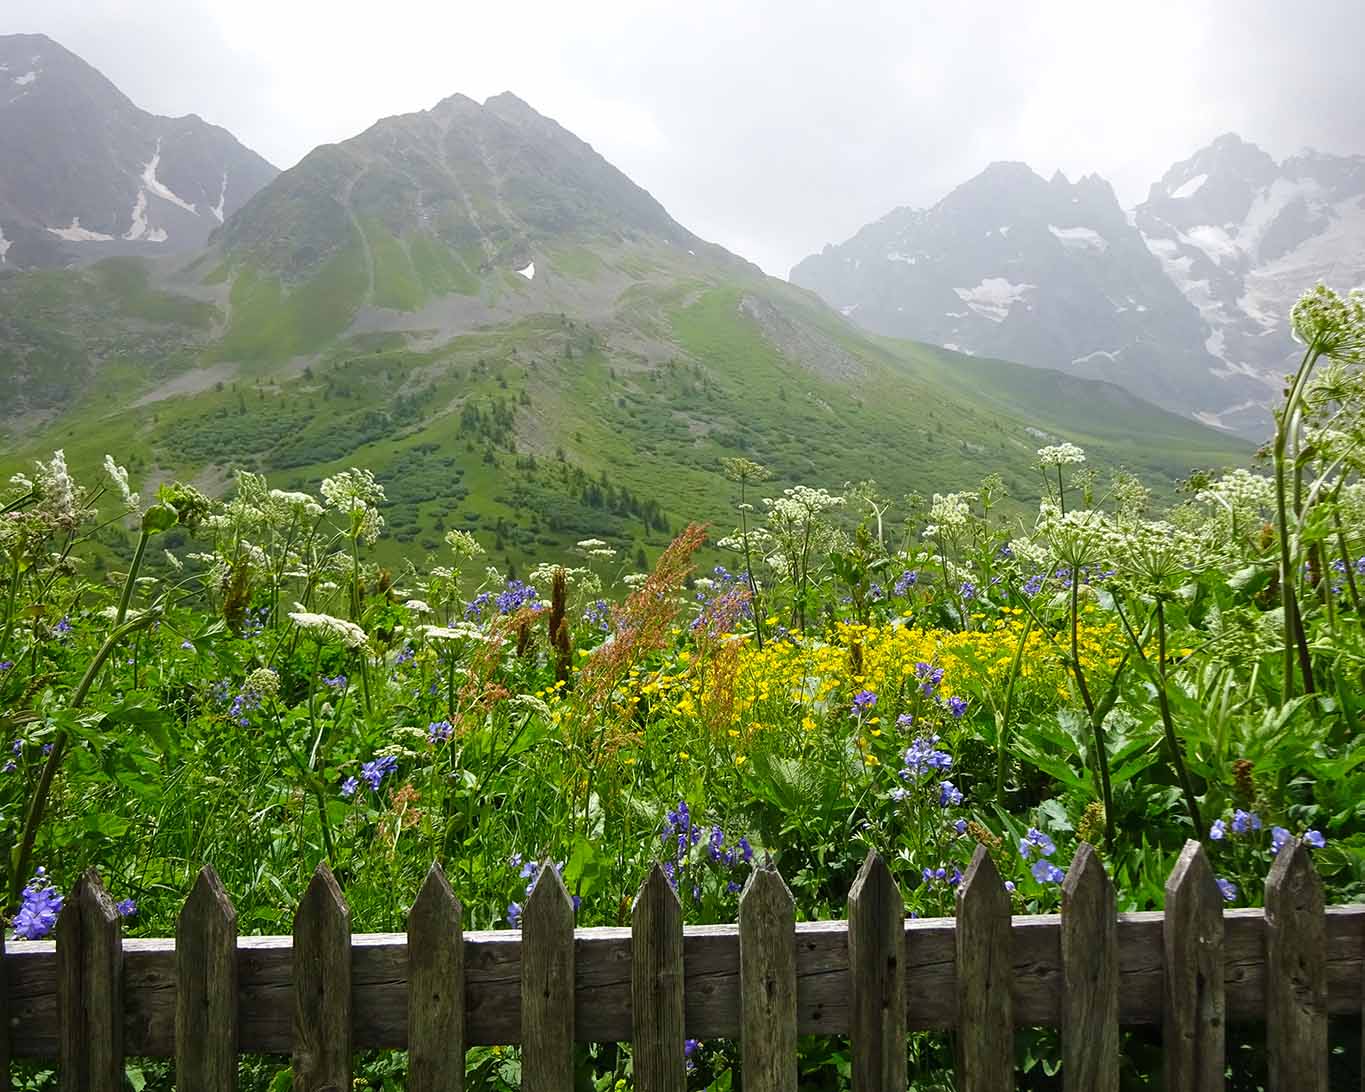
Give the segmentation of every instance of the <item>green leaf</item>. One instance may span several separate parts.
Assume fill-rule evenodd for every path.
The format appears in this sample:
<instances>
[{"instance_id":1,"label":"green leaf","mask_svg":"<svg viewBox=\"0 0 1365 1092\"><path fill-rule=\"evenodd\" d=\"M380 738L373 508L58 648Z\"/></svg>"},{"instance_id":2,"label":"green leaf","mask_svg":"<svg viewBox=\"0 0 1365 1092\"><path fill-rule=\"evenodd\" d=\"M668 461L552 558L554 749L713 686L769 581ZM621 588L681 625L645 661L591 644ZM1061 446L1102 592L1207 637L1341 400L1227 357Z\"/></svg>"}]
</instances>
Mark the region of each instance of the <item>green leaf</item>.
<instances>
[{"instance_id":1,"label":"green leaf","mask_svg":"<svg viewBox=\"0 0 1365 1092\"><path fill-rule=\"evenodd\" d=\"M595 845L584 836L580 835L576 840L572 853L564 869L564 881L567 886L574 889L585 898L590 896L602 878L603 872L602 863Z\"/></svg>"}]
</instances>

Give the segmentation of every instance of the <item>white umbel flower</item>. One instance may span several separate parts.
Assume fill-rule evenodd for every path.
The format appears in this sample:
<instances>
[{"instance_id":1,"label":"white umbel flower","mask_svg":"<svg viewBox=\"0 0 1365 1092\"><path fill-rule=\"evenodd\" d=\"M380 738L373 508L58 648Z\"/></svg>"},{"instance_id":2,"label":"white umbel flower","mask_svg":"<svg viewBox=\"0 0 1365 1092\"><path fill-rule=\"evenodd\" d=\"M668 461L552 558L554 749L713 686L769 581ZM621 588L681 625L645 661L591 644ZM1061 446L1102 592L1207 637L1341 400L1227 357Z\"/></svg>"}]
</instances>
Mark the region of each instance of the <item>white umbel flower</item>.
<instances>
[{"instance_id":1,"label":"white umbel flower","mask_svg":"<svg viewBox=\"0 0 1365 1092\"><path fill-rule=\"evenodd\" d=\"M353 622L325 614L301 611L289 612L288 617L302 629L311 633L320 640L337 639L347 648L360 649L366 644L368 638L363 629Z\"/></svg>"},{"instance_id":2,"label":"white umbel flower","mask_svg":"<svg viewBox=\"0 0 1365 1092\"><path fill-rule=\"evenodd\" d=\"M106 454L104 458L104 468L120 494L126 508L130 511L136 511L140 506L140 500L138 494L130 490L128 472L125 467L117 465L111 455Z\"/></svg>"},{"instance_id":3,"label":"white umbel flower","mask_svg":"<svg viewBox=\"0 0 1365 1092\"><path fill-rule=\"evenodd\" d=\"M1040 465L1046 467L1085 463L1086 459L1084 450L1075 444L1067 442L1056 445L1046 446L1037 450L1037 454Z\"/></svg>"}]
</instances>

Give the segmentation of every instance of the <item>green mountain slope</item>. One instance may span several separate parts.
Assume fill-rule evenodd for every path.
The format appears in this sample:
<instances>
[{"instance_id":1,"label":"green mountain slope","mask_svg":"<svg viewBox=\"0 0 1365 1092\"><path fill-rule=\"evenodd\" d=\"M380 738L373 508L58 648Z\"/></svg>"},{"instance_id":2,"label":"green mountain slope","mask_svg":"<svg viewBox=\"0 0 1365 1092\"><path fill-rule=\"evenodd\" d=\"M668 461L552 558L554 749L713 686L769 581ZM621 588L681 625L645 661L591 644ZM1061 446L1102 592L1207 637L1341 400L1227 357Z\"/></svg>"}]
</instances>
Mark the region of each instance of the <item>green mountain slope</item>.
<instances>
[{"instance_id":1,"label":"green mountain slope","mask_svg":"<svg viewBox=\"0 0 1365 1092\"><path fill-rule=\"evenodd\" d=\"M282 487L308 487L345 465L372 466L387 487L391 553L437 547L443 529L468 528L509 563L556 555L585 537L606 538L628 557L653 550L688 518L731 523L734 500L718 469L721 458L742 453L773 468L780 487L874 479L891 495L970 487L997 470L1021 504L1037 495L1032 453L1050 435L1082 442L1101 468L1124 464L1167 484L1192 467L1243 459L1248 445L1155 408L1110 385L865 335L815 298L694 237L589 147L508 95L481 106L457 97L426 113L384 121L346 144L320 149L262 191L221 229L208 251L181 265L118 262L81 271L0 277L0 329L11 332L0 362L26 410L3 420L11 439L0 469L61 445L75 467L92 467L110 450L146 481L181 475L218 490L237 466L266 471Z\"/></svg>"}]
</instances>

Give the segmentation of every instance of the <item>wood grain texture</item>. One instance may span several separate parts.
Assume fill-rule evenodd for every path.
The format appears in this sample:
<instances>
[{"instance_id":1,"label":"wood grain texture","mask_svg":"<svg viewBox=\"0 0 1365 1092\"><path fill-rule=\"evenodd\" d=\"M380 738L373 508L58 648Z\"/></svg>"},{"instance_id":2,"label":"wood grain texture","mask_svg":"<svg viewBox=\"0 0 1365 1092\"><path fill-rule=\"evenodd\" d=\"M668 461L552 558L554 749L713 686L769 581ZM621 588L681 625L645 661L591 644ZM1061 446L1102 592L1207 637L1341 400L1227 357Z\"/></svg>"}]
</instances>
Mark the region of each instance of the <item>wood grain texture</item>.
<instances>
[{"instance_id":1,"label":"wood grain texture","mask_svg":"<svg viewBox=\"0 0 1365 1092\"><path fill-rule=\"evenodd\" d=\"M405 1049L408 1039L407 937L402 933L352 936L352 999L355 1049ZM579 1042L629 1042L631 1035L630 931L622 928L577 929L574 990L577 1012L574 1034ZM466 1041L468 1046L517 1043L520 1036L521 934L506 929L465 933ZM292 1040L292 939L287 936L241 936L238 941L239 1043L242 1052L289 1054ZM684 928L685 1032L692 1038L735 1038L741 1030L738 926L715 925ZM129 1056L174 1057L175 943L167 938L124 939L124 1036ZM847 1035L850 1017L846 921L796 923L798 1033ZM55 1058L58 1050L58 994L55 950L52 941L9 941L6 957L13 1057ZM912 1030L943 1030L958 1024L955 920L940 918L905 921L907 1026ZM1061 1026L1062 979L1059 917L1052 914L1013 917L1010 973L1016 1020L1020 1026ZM1120 1019L1123 1026L1161 1025L1166 990L1162 913L1119 915ZM1266 1008L1265 917L1260 909L1225 910L1222 971L1229 1021L1263 1022ZM1365 961L1365 905L1327 908L1327 1000L1330 1014L1358 1016L1362 1009Z\"/></svg>"},{"instance_id":2,"label":"wood grain texture","mask_svg":"<svg viewBox=\"0 0 1365 1092\"><path fill-rule=\"evenodd\" d=\"M465 1070L464 1002L465 996L462 909L438 862L433 862L408 916L408 1004L407 1009L408 1089L412 1092L463 1092Z\"/></svg>"},{"instance_id":3,"label":"wood grain texture","mask_svg":"<svg viewBox=\"0 0 1365 1092\"><path fill-rule=\"evenodd\" d=\"M1062 884L1061 945L1064 984L1062 1001L1063 1081L1065 1092L1118 1092L1120 1067L1118 987L1119 983L1115 892L1094 848L1082 842Z\"/></svg>"},{"instance_id":4,"label":"wood grain texture","mask_svg":"<svg viewBox=\"0 0 1365 1092\"><path fill-rule=\"evenodd\" d=\"M882 857L870 850L848 896L848 945L852 1087L855 1092L878 1092L905 1088L907 1073L903 896Z\"/></svg>"},{"instance_id":5,"label":"wood grain texture","mask_svg":"<svg viewBox=\"0 0 1365 1092\"><path fill-rule=\"evenodd\" d=\"M61 1092L121 1092L123 1084L123 978L121 922L114 903L93 868L82 875L60 911L55 930L58 971L59 1026L60 1036L58 1054Z\"/></svg>"},{"instance_id":6,"label":"wood grain texture","mask_svg":"<svg viewBox=\"0 0 1365 1092\"><path fill-rule=\"evenodd\" d=\"M979 844L959 889L956 942L957 993L959 1014L958 1049L958 1083L963 1092L1007 1092L1014 1088L1013 1009L1011 994L1011 906L1009 896L986 847Z\"/></svg>"},{"instance_id":7,"label":"wood grain texture","mask_svg":"<svg viewBox=\"0 0 1365 1092\"><path fill-rule=\"evenodd\" d=\"M794 898L770 858L752 871L741 894L739 905L739 937L742 1082L747 1092L797 1092L797 965Z\"/></svg>"},{"instance_id":8,"label":"wood grain texture","mask_svg":"<svg viewBox=\"0 0 1365 1092\"><path fill-rule=\"evenodd\" d=\"M237 1088L238 1046L237 916L233 905L213 868L204 866L178 918L176 934L176 1085L206 1092L231 1092Z\"/></svg>"},{"instance_id":9,"label":"wood grain texture","mask_svg":"<svg viewBox=\"0 0 1365 1092\"><path fill-rule=\"evenodd\" d=\"M681 905L660 864L655 864L638 892L632 910L632 1062L635 1086L640 1092L686 1092L686 1073L684 1053L684 961Z\"/></svg>"},{"instance_id":10,"label":"wood grain texture","mask_svg":"<svg viewBox=\"0 0 1365 1092\"><path fill-rule=\"evenodd\" d=\"M1266 1012L1269 1089L1276 1092L1328 1092L1327 998L1324 907L1322 885L1312 864L1307 846L1296 838L1279 851L1266 879L1265 900L1267 980Z\"/></svg>"},{"instance_id":11,"label":"wood grain texture","mask_svg":"<svg viewBox=\"0 0 1365 1092\"><path fill-rule=\"evenodd\" d=\"M319 864L294 918L292 977L293 1009L292 1067L294 1092L347 1092L351 1087L351 1057L353 1050L351 999L352 995L350 909L326 861Z\"/></svg>"},{"instance_id":12,"label":"wood grain texture","mask_svg":"<svg viewBox=\"0 0 1365 1092\"><path fill-rule=\"evenodd\" d=\"M1165 978L1163 1025L1165 1087L1193 1092L1220 1092L1224 1087L1226 1060L1226 1002L1223 900L1205 851L1198 841L1188 840L1165 886L1165 916L1163 939Z\"/></svg>"},{"instance_id":13,"label":"wood grain texture","mask_svg":"<svg viewBox=\"0 0 1365 1092\"><path fill-rule=\"evenodd\" d=\"M575 1015L574 977L575 967L574 912L572 903L552 860L544 861L523 912L520 972L521 998L522 1086L540 1092L570 1092L573 1088L573 1054Z\"/></svg>"}]
</instances>

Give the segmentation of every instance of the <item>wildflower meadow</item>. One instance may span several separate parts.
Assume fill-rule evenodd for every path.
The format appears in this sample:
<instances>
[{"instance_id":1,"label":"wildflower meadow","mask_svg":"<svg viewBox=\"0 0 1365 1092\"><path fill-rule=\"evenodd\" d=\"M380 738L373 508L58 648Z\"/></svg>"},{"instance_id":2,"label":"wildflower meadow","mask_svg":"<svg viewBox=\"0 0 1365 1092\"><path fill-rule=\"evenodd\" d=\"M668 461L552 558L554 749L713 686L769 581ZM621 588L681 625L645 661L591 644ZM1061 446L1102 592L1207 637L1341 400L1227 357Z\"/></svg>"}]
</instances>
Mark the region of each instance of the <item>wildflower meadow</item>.
<instances>
[{"instance_id":1,"label":"wildflower meadow","mask_svg":"<svg viewBox=\"0 0 1365 1092\"><path fill-rule=\"evenodd\" d=\"M687 526L644 572L598 538L517 576L491 568L476 537L453 530L437 556L386 567L372 555L384 528L385 489L361 467L325 479L316 493L282 491L243 471L220 500L177 482L141 496L113 457L100 477L73 474L60 450L13 480L0 499L0 812L11 936L46 938L77 875L95 865L118 902L128 935L167 936L201 865L211 862L234 897L242 933L288 933L295 902L320 859L331 863L360 931L399 930L430 862L441 860L472 929L515 929L542 867L558 868L582 925L626 925L641 876L660 860L691 924L732 921L749 871L771 855L805 919L842 918L852 879L870 846L885 854L913 915L946 916L975 847L989 848L1017 913L1053 912L1077 846L1094 844L1117 888L1120 911L1160 908L1165 879L1187 838L1203 840L1229 906L1258 906L1271 859L1294 838L1310 845L1330 903L1365 897L1365 478L1365 297L1315 289L1293 311L1305 357L1286 389L1274 438L1252 466L1192 473L1170 505L1126 472L1102 480L1079 447L1060 440L1037 451L1034 497L1005 497L1000 480L925 500L884 496L872 482L781 487L759 461L728 459L733 526ZM802 1087L847 1088L846 1043L811 1037L800 1041ZM738 1087L736 1043L687 1042L692 1088ZM1018 1034L1020 1087L1058 1087L1056 1031ZM950 1087L951 1036L917 1032L908 1044L916 1088ZM630 1088L628 1046L580 1045L581 1088ZM519 1088L515 1048L470 1050L470 1088ZM402 1054L366 1056L356 1088L404 1088ZM1130 1031L1125 1080L1149 1088L1160 1040ZM287 1062L246 1057L243 1088L288 1088ZM131 1088L173 1088L169 1065L130 1063ZM55 1088L53 1074L33 1065L22 1087ZM1233 1036L1255 1066L1256 1030Z\"/></svg>"}]
</instances>

